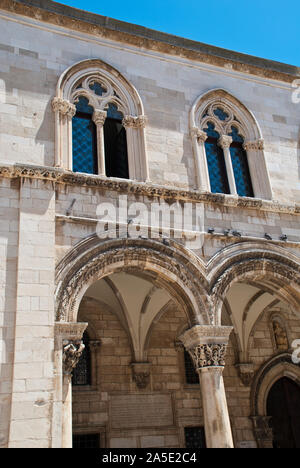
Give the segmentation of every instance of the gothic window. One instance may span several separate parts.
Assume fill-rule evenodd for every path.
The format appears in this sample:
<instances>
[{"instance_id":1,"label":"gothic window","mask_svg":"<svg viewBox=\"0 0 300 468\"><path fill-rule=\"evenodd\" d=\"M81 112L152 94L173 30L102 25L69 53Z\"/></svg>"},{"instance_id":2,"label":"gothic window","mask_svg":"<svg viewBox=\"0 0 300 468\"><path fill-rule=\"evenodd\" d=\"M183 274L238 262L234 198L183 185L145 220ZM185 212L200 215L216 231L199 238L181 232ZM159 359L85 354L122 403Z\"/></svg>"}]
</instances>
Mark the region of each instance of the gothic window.
<instances>
[{"instance_id":1,"label":"gothic window","mask_svg":"<svg viewBox=\"0 0 300 468\"><path fill-rule=\"evenodd\" d=\"M145 132L146 118L141 100L135 88L115 69L102 61L94 59L81 62L75 65L62 74L58 83L56 96L51 103L55 114L55 150L56 166L77 172L112 177L145 181L149 179L145 140Z\"/></svg>"},{"instance_id":2,"label":"gothic window","mask_svg":"<svg viewBox=\"0 0 300 468\"><path fill-rule=\"evenodd\" d=\"M72 386L84 386L91 385L91 360L89 344L89 337L87 333L88 332L84 332L83 337L83 343L85 347L77 365L73 371L72 382Z\"/></svg>"},{"instance_id":3,"label":"gothic window","mask_svg":"<svg viewBox=\"0 0 300 468\"><path fill-rule=\"evenodd\" d=\"M197 99L191 111L190 117L191 135L195 157L198 188L202 191L210 191L214 193L220 193L236 195L243 197L254 197L266 199L272 199L272 192L264 155L264 143L255 117L242 103L222 89L209 92Z\"/></svg>"},{"instance_id":4,"label":"gothic window","mask_svg":"<svg viewBox=\"0 0 300 468\"><path fill-rule=\"evenodd\" d=\"M198 384L199 386L199 377L197 372L196 372L194 364L192 359L188 351L184 350L184 357L185 371L186 383L189 384Z\"/></svg>"}]
</instances>

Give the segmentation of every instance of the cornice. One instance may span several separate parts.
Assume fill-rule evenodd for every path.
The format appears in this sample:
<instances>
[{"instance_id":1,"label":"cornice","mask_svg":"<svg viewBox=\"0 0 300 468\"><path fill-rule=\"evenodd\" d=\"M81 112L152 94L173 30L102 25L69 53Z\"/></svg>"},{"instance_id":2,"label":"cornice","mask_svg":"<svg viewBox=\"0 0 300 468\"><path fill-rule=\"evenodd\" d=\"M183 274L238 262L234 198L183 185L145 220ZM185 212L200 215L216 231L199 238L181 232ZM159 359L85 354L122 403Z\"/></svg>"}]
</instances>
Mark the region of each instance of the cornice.
<instances>
[{"instance_id":1,"label":"cornice","mask_svg":"<svg viewBox=\"0 0 300 468\"><path fill-rule=\"evenodd\" d=\"M36 179L55 182L59 184L88 187L101 190L114 191L124 195L129 195L144 196L150 199L157 198L162 198L168 203L175 203L176 201L190 203L203 203L226 207L251 209L263 212L286 213L284 214L300 215L300 205L296 204L291 205L283 204L273 200L265 200L205 192L186 190L179 188L154 184L147 182L140 182L129 180L117 179L78 173L74 173L70 171L66 171L60 168L20 164L10 165L0 166L0 177L13 179L22 178Z\"/></svg>"},{"instance_id":2,"label":"cornice","mask_svg":"<svg viewBox=\"0 0 300 468\"><path fill-rule=\"evenodd\" d=\"M300 75L299 67L259 58L209 45L139 26L80 10L48 0L0 0L0 9L47 23L100 37L106 38L138 47L170 55L183 57L187 59L217 66L239 72L290 83Z\"/></svg>"}]
</instances>

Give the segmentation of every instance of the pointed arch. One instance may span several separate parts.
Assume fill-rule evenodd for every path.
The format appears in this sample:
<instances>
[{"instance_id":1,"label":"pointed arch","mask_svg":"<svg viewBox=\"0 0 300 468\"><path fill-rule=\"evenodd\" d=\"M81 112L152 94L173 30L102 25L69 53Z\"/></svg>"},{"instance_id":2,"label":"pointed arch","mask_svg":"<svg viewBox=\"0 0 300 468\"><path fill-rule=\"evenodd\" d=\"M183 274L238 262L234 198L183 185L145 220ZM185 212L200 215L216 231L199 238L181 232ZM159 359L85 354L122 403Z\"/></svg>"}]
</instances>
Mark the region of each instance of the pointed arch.
<instances>
[{"instance_id":1,"label":"pointed arch","mask_svg":"<svg viewBox=\"0 0 300 468\"><path fill-rule=\"evenodd\" d=\"M55 114L55 165L69 170L73 170L72 125L72 121L77 111L76 107L81 98L86 100L86 104L92 109L91 121L95 124L97 137L97 171L96 175L107 176L105 164L105 147L103 127L108 118L117 117L126 131L129 179L144 181L149 179L146 155L145 130L146 118L141 98L135 87L115 68L99 59L88 59L75 64L64 71L58 81L56 89L56 95L52 102L53 110Z\"/></svg>"},{"instance_id":2,"label":"pointed arch","mask_svg":"<svg viewBox=\"0 0 300 468\"><path fill-rule=\"evenodd\" d=\"M192 107L190 114L190 128L198 176L198 189L205 191L213 191L212 171L208 157L208 125L218 136L215 143L215 158L220 160L223 156L227 171L219 176L227 177L231 194L266 199L272 199L272 191L265 158L263 136L257 120L252 112L239 100L224 89L213 89L198 98ZM237 166L242 166L242 175L248 188L244 191L237 185L240 183L237 172ZM233 146L238 146L238 163L234 161ZM220 156L221 147L224 154ZM222 160L218 164L222 166Z\"/></svg>"}]
</instances>

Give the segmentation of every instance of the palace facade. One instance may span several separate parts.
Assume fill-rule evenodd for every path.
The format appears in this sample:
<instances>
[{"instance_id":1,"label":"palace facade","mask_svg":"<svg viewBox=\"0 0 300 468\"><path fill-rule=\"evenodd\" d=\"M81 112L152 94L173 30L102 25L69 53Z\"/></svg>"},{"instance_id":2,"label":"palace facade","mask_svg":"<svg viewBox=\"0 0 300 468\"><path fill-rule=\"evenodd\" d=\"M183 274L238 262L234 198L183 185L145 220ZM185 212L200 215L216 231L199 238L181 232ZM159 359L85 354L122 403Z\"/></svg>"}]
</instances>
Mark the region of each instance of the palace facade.
<instances>
[{"instance_id":1,"label":"palace facade","mask_svg":"<svg viewBox=\"0 0 300 468\"><path fill-rule=\"evenodd\" d=\"M0 342L0 447L63 448L71 447L146 448L300 448L300 109L298 88L300 68L232 52L75 9L48 0L0 1L0 8Z\"/></svg>"}]
</instances>

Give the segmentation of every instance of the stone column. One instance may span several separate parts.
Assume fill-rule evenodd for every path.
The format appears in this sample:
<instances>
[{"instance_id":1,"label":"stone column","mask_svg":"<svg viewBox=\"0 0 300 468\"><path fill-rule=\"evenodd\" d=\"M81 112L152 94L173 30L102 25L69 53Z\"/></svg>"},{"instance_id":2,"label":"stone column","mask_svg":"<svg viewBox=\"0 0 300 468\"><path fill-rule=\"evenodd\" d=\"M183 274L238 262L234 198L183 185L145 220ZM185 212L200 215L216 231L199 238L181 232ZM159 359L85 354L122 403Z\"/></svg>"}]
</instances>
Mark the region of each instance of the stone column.
<instances>
[{"instance_id":1,"label":"stone column","mask_svg":"<svg viewBox=\"0 0 300 468\"><path fill-rule=\"evenodd\" d=\"M126 131L128 154L129 177L133 180L150 181L148 162L145 141L145 130L147 119L145 115L133 116L128 115L123 118L122 124Z\"/></svg>"},{"instance_id":2,"label":"stone column","mask_svg":"<svg viewBox=\"0 0 300 468\"><path fill-rule=\"evenodd\" d=\"M254 193L256 198L268 199L272 199L273 194L272 193L271 183L270 181L269 172L266 166L266 163L264 155L264 139L259 139L254 141L246 141L243 146L243 147L247 153L247 157Z\"/></svg>"},{"instance_id":3,"label":"stone column","mask_svg":"<svg viewBox=\"0 0 300 468\"><path fill-rule=\"evenodd\" d=\"M97 151L98 171L98 175L105 176L106 176L105 158L104 135L103 127L107 116L107 112L105 111L99 110L95 110L92 117L93 120L96 125L97 131Z\"/></svg>"},{"instance_id":4,"label":"stone column","mask_svg":"<svg viewBox=\"0 0 300 468\"><path fill-rule=\"evenodd\" d=\"M200 191L210 192L211 190L207 160L205 146L205 142L207 138L207 134L203 131L196 127L191 129L191 134L195 157L196 159L197 186Z\"/></svg>"},{"instance_id":5,"label":"stone column","mask_svg":"<svg viewBox=\"0 0 300 468\"><path fill-rule=\"evenodd\" d=\"M203 407L206 441L208 448L233 448L233 442L226 398L223 379L224 361L227 346L232 327L196 325L181 336L180 339L190 354L197 370L199 374Z\"/></svg>"},{"instance_id":6,"label":"stone column","mask_svg":"<svg viewBox=\"0 0 300 468\"><path fill-rule=\"evenodd\" d=\"M72 171L73 162L72 161L73 154L72 153L72 119L76 113L76 109L75 105L62 98L56 97L52 101L52 108L55 114L55 166L64 168Z\"/></svg>"},{"instance_id":7,"label":"stone column","mask_svg":"<svg viewBox=\"0 0 300 468\"><path fill-rule=\"evenodd\" d=\"M225 162L226 166L228 180L229 184L230 192L233 195L237 195L237 192L235 179L230 150L230 146L232 142L232 138L230 136L222 135L218 141L218 145L223 149Z\"/></svg>"},{"instance_id":8,"label":"stone column","mask_svg":"<svg viewBox=\"0 0 300 468\"><path fill-rule=\"evenodd\" d=\"M55 326L55 386L56 390L54 398L53 419L53 424L56 428L53 431L53 448L72 448L72 371L76 366L82 353L84 346L81 340L88 323L77 323L57 322Z\"/></svg>"}]
</instances>

